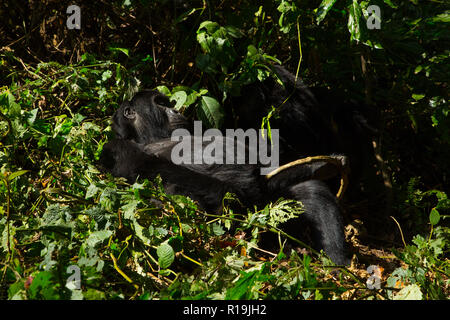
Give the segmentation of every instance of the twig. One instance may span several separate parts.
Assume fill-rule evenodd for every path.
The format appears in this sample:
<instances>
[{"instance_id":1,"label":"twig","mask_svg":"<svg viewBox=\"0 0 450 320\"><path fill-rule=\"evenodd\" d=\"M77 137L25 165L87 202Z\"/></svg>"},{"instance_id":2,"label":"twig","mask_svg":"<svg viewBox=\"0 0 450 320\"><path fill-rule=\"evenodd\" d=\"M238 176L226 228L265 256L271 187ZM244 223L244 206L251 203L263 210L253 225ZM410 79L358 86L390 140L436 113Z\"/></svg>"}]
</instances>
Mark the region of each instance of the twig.
<instances>
[{"instance_id":1,"label":"twig","mask_svg":"<svg viewBox=\"0 0 450 320\"><path fill-rule=\"evenodd\" d=\"M341 157L331 156L311 156L313 157L308 157L290 162L272 171L266 175L266 179L270 179L277 174L285 170L295 166L305 164L317 162L326 162L330 163L334 165L340 170L341 178L340 187L336 195L337 199L341 199L347 187L348 183L348 176L346 172L345 167L342 163Z\"/></svg>"},{"instance_id":2,"label":"twig","mask_svg":"<svg viewBox=\"0 0 450 320\"><path fill-rule=\"evenodd\" d=\"M405 241L404 238L402 230L400 225L396 219L392 216L390 216L395 222L397 225L399 229L401 235L402 241L405 247L407 246Z\"/></svg>"}]
</instances>

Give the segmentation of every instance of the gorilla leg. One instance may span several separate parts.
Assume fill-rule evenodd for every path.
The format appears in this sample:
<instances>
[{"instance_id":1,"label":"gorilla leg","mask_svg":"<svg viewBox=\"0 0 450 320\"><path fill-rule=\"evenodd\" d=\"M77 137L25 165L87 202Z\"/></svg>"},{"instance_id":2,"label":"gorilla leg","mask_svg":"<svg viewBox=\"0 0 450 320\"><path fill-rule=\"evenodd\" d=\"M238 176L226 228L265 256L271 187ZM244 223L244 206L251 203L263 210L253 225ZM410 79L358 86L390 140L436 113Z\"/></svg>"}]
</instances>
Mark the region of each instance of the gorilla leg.
<instances>
[{"instance_id":1,"label":"gorilla leg","mask_svg":"<svg viewBox=\"0 0 450 320\"><path fill-rule=\"evenodd\" d=\"M348 265L350 261L346 251L342 217L335 197L324 182L317 180L309 180L289 187L281 193L285 198L294 199L302 202L305 208L305 212L297 220L287 222L283 228L289 229L288 233L295 235L300 233L299 230L304 229L306 224L311 230L311 235L316 249L323 249L333 262L340 265Z\"/></svg>"}]
</instances>

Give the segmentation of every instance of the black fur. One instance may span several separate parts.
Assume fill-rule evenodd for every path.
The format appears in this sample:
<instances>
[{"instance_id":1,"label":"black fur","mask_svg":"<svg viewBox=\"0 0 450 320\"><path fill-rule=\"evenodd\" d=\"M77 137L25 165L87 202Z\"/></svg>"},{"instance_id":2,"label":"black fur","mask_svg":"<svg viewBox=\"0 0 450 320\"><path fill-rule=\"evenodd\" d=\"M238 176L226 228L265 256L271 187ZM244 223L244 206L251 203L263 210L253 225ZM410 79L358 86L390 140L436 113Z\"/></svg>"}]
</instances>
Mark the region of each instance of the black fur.
<instances>
[{"instance_id":1,"label":"black fur","mask_svg":"<svg viewBox=\"0 0 450 320\"><path fill-rule=\"evenodd\" d=\"M274 70L283 85L271 78L265 81L251 84L241 90L246 93L232 99L229 105L233 110L232 114L238 119L233 125L240 128L259 128L263 117L267 115L272 107L279 108L278 116L270 118L271 128L280 128L280 165L308 156L338 154L347 156L351 182L351 186L359 190L359 184L368 178L373 179L374 173L371 169L375 161L371 139L377 135L377 130L373 128L367 119L369 115L373 117L374 112L367 106L352 99L348 100L342 94L326 88L307 88L300 79L295 80L294 76L282 66L274 66ZM230 119L227 126L231 125ZM335 175L340 174L336 170Z\"/></svg>"},{"instance_id":2,"label":"black fur","mask_svg":"<svg viewBox=\"0 0 450 320\"><path fill-rule=\"evenodd\" d=\"M123 102L113 117L113 122L112 127L117 137L121 139L130 140L140 144L146 144L161 140L161 139L170 138L172 131L178 128L189 128L190 125L186 118L171 107L172 105L166 96L156 91L144 91L135 95L132 100Z\"/></svg>"},{"instance_id":3,"label":"black fur","mask_svg":"<svg viewBox=\"0 0 450 320\"><path fill-rule=\"evenodd\" d=\"M167 193L186 195L197 201L206 210L216 212L221 210L222 199L226 192L234 192L244 204L250 207L254 205L262 206L281 197L299 200L305 205L305 213L296 221L289 221L284 227L298 237L306 227L312 228L315 248L322 249L338 264L348 264L349 260L346 253L341 214L334 195L324 183L318 180L325 175L332 176L336 174L326 163L319 163L297 167L289 172L274 176L269 182L260 173L260 165L240 165L174 164L171 159L172 150L176 143L168 139L175 128L191 128L191 124L181 115L171 111L170 104L165 96L155 92L145 92L137 95L130 101L124 102L113 116L113 129L118 137L105 145L102 157L103 166L114 175L124 177L133 182L138 176L151 179L160 173ZM296 118L302 119L296 126L304 129L304 134L315 138L314 143L306 139L303 144L299 144L294 148L303 148L309 152L308 144L313 146L322 139L315 124L321 117L314 112L302 114L303 110L299 110L296 117L286 111L287 123L284 129L294 131ZM311 104L307 103L308 108L314 108L315 102L311 95ZM203 150L194 150L195 153Z\"/></svg>"},{"instance_id":4,"label":"black fur","mask_svg":"<svg viewBox=\"0 0 450 320\"><path fill-rule=\"evenodd\" d=\"M138 177L153 179L159 174L162 179L166 192L170 194L181 194L190 197L199 203L201 207L210 212L220 212L223 198L228 191L237 195L243 204L249 207L255 205L259 207L277 200L282 197L301 201L305 207L305 213L298 219L290 221L283 227L293 235L298 237L307 226L313 230L313 246L318 250L323 249L336 264L349 264L343 233L343 226L339 209L334 196L323 182L318 180L311 180L298 183L284 188L284 181L275 176L268 185L266 178L259 174L259 169L257 165L208 165L204 164L176 165L169 159L174 143L169 140L161 140L158 147L159 152L155 154L144 152L143 146L132 141L120 139L113 139L104 146L101 160L106 170L117 176L126 177L131 183ZM152 147L151 143L144 148Z\"/></svg>"}]
</instances>

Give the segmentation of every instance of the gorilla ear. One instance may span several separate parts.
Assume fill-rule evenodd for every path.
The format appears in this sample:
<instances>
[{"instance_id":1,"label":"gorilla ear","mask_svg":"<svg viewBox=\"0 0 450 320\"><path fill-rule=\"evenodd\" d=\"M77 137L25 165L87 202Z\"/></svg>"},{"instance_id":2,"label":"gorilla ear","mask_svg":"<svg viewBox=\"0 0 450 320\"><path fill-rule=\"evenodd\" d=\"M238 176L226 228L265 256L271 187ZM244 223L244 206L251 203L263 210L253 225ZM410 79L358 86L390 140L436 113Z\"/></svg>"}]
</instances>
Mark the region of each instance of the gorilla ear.
<instances>
[{"instance_id":1,"label":"gorilla ear","mask_svg":"<svg viewBox=\"0 0 450 320\"><path fill-rule=\"evenodd\" d=\"M135 119L136 115L136 113L134 109L130 107L125 107L123 113L124 117L131 120Z\"/></svg>"}]
</instances>

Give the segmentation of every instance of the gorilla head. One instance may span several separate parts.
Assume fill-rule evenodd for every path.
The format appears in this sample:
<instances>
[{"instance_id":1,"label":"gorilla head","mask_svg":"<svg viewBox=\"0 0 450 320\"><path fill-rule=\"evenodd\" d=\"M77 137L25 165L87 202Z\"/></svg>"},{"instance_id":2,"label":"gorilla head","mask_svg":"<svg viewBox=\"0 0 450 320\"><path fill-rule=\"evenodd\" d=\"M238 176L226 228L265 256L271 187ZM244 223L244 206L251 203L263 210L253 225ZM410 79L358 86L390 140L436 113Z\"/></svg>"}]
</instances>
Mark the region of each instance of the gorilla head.
<instances>
[{"instance_id":1,"label":"gorilla head","mask_svg":"<svg viewBox=\"0 0 450 320\"><path fill-rule=\"evenodd\" d=\"M113 117L113 123L112 127L118 138L133 141L139 144L146 144L170 137L172 131L178 128L184 128L189 127L189 123L185 117L172 108L172 105L168 97L156 91L143 91L135 95L133 99L129 101L125 101L115 113Z\"/></svg>"}]
</instances>

